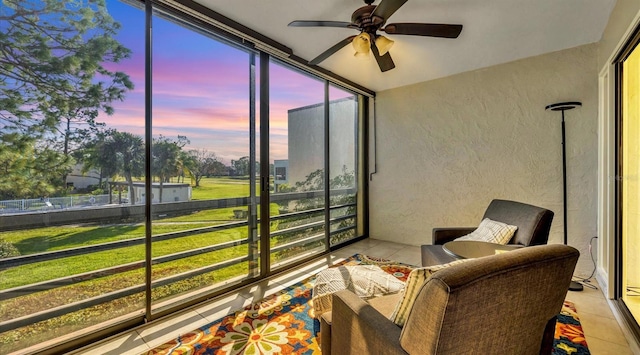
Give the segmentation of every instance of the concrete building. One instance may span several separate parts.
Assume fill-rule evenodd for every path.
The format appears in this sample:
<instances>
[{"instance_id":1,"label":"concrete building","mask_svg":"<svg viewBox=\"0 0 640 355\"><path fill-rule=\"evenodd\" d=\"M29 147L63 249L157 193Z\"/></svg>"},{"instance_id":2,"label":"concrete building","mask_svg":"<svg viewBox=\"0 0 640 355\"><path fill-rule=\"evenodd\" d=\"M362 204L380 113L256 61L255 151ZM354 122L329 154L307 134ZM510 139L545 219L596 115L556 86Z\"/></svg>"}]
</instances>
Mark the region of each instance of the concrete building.
<instances>
[{"instance_id":1,"label":"concrete building","mask_svg":"<svg viewBox=\"0 0 640 355\"><path fill-rule=\"evenodd\" d=\"M325 131L324 114L324 104L320 103L288 110L288 170L287 183L292 187L298 182L304 182L311 173L324 168L325 153L324 148ZM343 173L355 171L356 163L356 149L357 101L352 97L329 101L329 125L330 153L329 165L330 176L334 177Z\"/></svg>"},{"instance_id":2,"label":"concrete building","mask_svg":"<svg viewBox=\"0 0 640 355\"><path fill-rule=\"evenodd\" d=\"M184 183L164 183L162 193L162 202L164 203L186 201L190 201L192 197L192 189L190 184ZM133 194L135 197L136 204L144 203L145 193L145 182L133 182ZM160 183L152 183L152 203L160 203ZM111 182L112 190L117 191L120 189L127 189L128 183L124 181ZM131 190L126 195L122 194L122 198L127 198L127 201L131 201ZM121 203L125 201L120 201Z\"/></svg>"}]
</instances>

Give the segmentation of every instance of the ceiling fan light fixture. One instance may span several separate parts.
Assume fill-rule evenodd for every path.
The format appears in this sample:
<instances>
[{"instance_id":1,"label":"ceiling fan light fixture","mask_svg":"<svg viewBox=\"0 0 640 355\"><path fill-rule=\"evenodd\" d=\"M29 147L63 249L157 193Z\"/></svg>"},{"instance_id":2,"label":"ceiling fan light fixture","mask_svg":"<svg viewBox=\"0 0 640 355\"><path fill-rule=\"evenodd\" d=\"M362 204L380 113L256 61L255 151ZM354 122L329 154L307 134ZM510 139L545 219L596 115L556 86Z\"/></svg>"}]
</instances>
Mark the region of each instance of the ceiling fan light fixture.
<instances>
[{"instance_id":1,"label":"ceiling fan light fixture","mask_svg":"<svg viewBox=\"0 0 640 355\"><path fill-rule=\"evenodd\" d=\"M394 41L387 38L383 36L378 36L375 41L377 47L379 51L380 55L384 55L390 50L394 43Z\"/></svg>"},{"instance_id":2,"label":"ceiling fan light fixture","mask_svg":"<svg viewBox=\"0 0 640 355\"><path fill-rule=\"evenodd\" d=\"M370 36L367 32L362 32L353 39L352 44L356 52L355 55L357 57L361 56L368 55L370 48Z\"/></svg>"}]
</instances>

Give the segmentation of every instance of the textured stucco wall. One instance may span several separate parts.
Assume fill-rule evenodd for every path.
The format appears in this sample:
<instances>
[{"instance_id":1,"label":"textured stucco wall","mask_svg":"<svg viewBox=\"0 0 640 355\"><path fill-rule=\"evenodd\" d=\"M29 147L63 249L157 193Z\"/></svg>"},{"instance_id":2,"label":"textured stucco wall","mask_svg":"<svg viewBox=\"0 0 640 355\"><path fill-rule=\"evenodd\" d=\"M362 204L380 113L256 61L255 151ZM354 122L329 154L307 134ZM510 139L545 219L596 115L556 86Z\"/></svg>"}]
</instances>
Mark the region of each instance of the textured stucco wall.
<instances>
[{"instance_id":1,"label":"textured stucco wall","mask_svg":"<svg viewBox=\"0 0 640 355\"><path fill-rule=\"evenodd\" d=\"M494 198L512 199L548 208L555 212L549 243L563 243L561 125L561 112L544 111L547 104L566 101L583 101L583 107L566 112L569 242L582 252L576 274L588 277L593 268L588 249L589 240L596 234L597 140L597 45L591 44L436 80L381 92L377 96L377 172L370 183L370 237L414 245L431 243L431 228L450 226L476 226L489 202Z\"/></svg>"}]
</instances>

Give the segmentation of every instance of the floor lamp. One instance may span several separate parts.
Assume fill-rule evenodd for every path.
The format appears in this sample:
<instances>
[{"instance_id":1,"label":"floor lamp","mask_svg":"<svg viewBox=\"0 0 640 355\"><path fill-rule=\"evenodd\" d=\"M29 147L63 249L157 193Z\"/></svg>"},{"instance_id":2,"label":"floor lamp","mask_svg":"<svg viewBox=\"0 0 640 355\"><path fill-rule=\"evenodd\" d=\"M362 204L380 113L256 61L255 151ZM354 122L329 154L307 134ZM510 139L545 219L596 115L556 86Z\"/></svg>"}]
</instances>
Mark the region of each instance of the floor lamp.
<instances>
[{"instance_id":1,"label":"floor lamp","mask_svg":"<svg viewBox=\"0 0 640 355\"><path fill-rule=\"evenodd\" d=\"M546 110L557 111L561 111L562 115L562 156L563 178L563 195L564 239L564 244L568 246L567 219L567 189L566 166L566 154L565 131L565 121L564 112L578 107L582 106L582 102L562 102L560 103L551 104L545 107ZM583 291L583 285L576 281L572 281L568 289L572 291Z\"/></svg>"}]
</instances>

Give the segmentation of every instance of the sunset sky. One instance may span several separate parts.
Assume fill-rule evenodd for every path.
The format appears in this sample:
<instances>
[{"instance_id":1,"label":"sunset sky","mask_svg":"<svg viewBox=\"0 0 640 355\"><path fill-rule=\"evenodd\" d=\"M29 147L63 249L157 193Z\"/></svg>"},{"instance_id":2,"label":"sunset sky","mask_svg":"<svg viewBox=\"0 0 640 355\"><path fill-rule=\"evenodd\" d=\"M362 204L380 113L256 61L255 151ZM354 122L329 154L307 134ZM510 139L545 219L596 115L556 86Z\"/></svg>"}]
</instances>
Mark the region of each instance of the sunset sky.
<instances>
[{"instance_id":1,"label":"sunset sky","mask_svg":"<svg viewBox=\"0 0 640 355\"><path fill-rule=\"evenodd\" d=\"M192 143L186 149L205 149L214 153L226 163L249 154L249 53L217 41L157 16L153 17L153 91L153 136L163 135L175 139L179 135L185 135ZM128 73L136 88L127 93L125 101L114 104L115 112L112 116L103 115L99 118L110 127L144 136L144 35L144 11L114 0L107 0L107 8L112 17L123 26L116 38L133 52L131 57L119 63L106 65L109 69ZM323 82L273 63L270 68L270 139L271 159L287 159L287 110L323 102ZM352 95L337 88L331 90L330 98L335 99ZM259 55L256 59L256 76L259 68ZM256 114L260 113L257 105Z\"/></svg>"}]
</instances>

